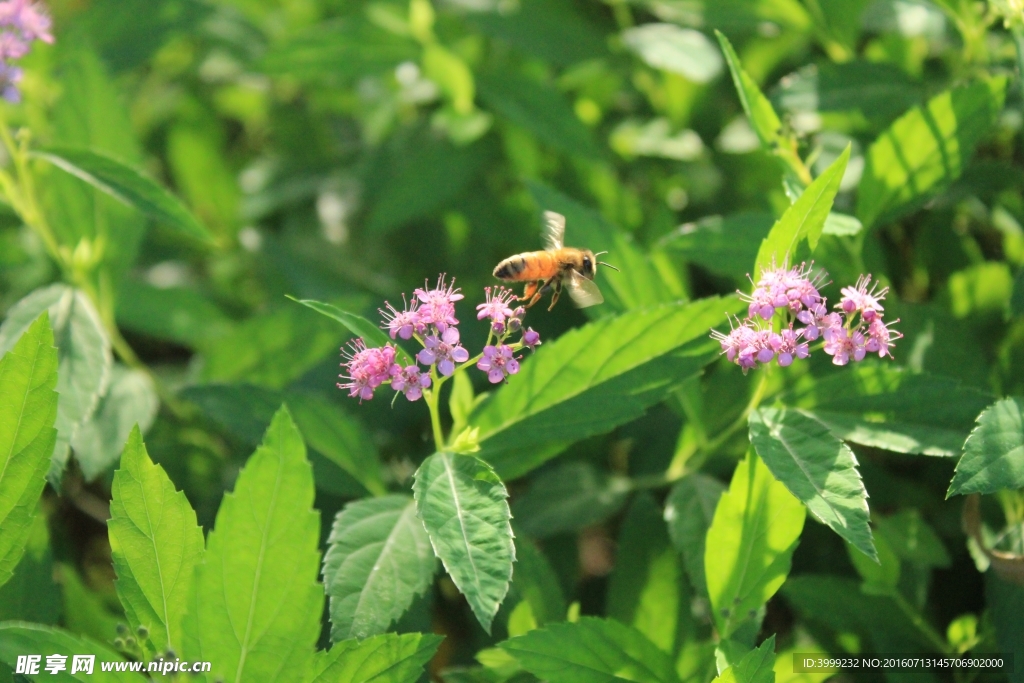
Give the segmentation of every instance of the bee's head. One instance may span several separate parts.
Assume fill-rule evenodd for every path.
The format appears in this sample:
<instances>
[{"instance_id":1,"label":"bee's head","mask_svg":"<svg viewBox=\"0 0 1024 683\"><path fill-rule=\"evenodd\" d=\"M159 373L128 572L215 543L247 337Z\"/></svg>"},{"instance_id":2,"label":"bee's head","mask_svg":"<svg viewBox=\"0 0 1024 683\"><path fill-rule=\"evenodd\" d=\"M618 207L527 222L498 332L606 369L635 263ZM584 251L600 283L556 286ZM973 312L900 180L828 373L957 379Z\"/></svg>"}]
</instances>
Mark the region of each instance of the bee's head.
<instances>
[{"instance_id":1,"label":"bee's head","mask_svg":"<svg viewBox=\"0 0 1024 683\"><path fill-rule=\"evenodd\" d=\"M589 250L582 250L581 269L579 273L588 279L594 279L598 263L595 254Z\"/></svg>"}]
</instances>

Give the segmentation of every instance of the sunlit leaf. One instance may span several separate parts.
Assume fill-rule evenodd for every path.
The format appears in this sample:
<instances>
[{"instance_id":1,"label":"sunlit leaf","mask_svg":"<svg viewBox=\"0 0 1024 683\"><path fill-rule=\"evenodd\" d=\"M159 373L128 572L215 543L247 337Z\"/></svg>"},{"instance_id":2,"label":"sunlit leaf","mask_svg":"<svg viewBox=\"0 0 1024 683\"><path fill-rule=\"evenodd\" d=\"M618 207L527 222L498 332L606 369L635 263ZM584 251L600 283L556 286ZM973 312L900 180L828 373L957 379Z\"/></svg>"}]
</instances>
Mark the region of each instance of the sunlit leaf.
<instances>
[{"instance_id":1,"label":"sunlit leaf","mask_svg":"<svg viewBox=\"0 0 1024 683\"><path fill-rule=\"evenodd\" d=\"M678 681L671 658L638 631L614 620L583 617L578 622L552 624L501 643L500 647L515 657L525 670L550 683L614 683L620 681L632 681L636 683L674 683Z\"/></svg>"},{"instance_id":2,"label":"sunlit leaf","mask_svg":"<svg viewBox=\"0 0 1024 683\"><path fill-rule=\"evenodd\" d=\"M302 681L318 639L324 594L317 580L319 569L319 514L313 509L314 485L304 443L287 410L282 408L272 422L262 443L240 472L233 491L224 495L213 530L208 534L206 554L196 573L196 584L184 624L186 658L213 662L208 680Z\"/></svg>"},{"instance_id":3,"label":"sunlit leaf","mask_svg":"<svg viewBox=\"0 0 1024 683\"><path fill-rule=\"evenodd\" d=\"M103 672L99 662L125 663L126 659L107 647L87 638L74 635L62 629L21 622L2 622L0 626L0 660L14 670L19 656L33 654L41 656L39 680L50 680L60 683L75 681L82 683L145 683L149 679L140 674L127 671ZM92 673L80 671L71 674L74 655L93 655L95 659ZM46 656L55 654L64 655L66 659L66 670L54 675L45 670Z\"/></svg>"},{"instance_id":4,"label":"sunlit leaf","mask_svg":"<svg viewBox=\"0 0 1024 683\"><path fill-rule=\"evenodd\" d=\"M993 493L1005 489L1018 489L1024 487L1024 399L1011 397L998 401L984 410L977 418L977 426L971 433L964 445L964 453L957 466L946 497L974 493Z\"/></svg>"},{"instance_id":5,"label":"sunlit leaf","mask_svg":"<svg viewBox=\"0 0 1024 683\"><path fill-rule=\"evenodd\" d=\"M385 632L391 624L403 614L416 596L422 594L431 584L436 564L429 537L417 516L415 502L410 496L391 495L379 498L361 500L348 504L335 518L323 566L325 589L329 597L333 642L343 641L349 638L363 638Z\"/></svg>"},{"instance_id":6,"label":"sunlit leaf","mask_svg":"<svg viewBox=\"0 0 1024 683\"><path fill-rule=\"evenodd\" d=\"M993 124L1003 105L1007 81L1006 77L996 77L984 82L978 82L943 92L935 96L923 107L916 107L895 121L871 146L866 155L866 165L858 190L857 216L867 226L893 219L918 208L937 190L959 177L972 155L975 147Z\"/></svg>"},{"instance_id":7,"label":"sunlit leaf","mask_svg":"<svg viewBox=\"0 0 1024 683\"><path fill-rule=\"evenodd\" d=\"M153 180L135 168L105 153L90 149L66 147L50 147L33 153L38 158L43 159L127 205L134 207L153 219L175 229L182 234L201 241L212 241L212 236L208 230L176 197Z\"/></svg>"},{"instance_id":8,"label":"sunlit leaf","mask_svg":"<svg viewBox=\"0 0 1024 683\"><path fill-rule=\"evenodd\" d=\"M910 78L905 70L891 63L862 61L853 61L839 64L827 62L809 65L783 78L772 94L772 99L777 102L779 109L792 113L831 112L857 111L869 119L887 122L918 102L924 92L921 86Z\"/></svg>"},{"instance_id":9,"label":"sunlit leaf","mask_svg":"<svg viewBox=\"0 0 1024 683\"><path fill-rule=\"evenodd\" d=\"M162 468L151 461L143 443L141 431L136 427L130 434L112 485L111 517L108 523L110 546L117 578L116 589L130 625L134 630L143 625L148 629L151 652L158 655L169 650L182 652L182 623L197 564L204 550L203 530L197 525L196 516L183 492L177 490Z\"/></svg>"},{"instance_id":10,"label":"sunlit leaf","mask_svg":"<svg viewBox=\"0 0 1024 683\"><path fill-rule=\"evenodd\" d=\"M736 53L728 39L719 30L716 34L732 76L733 82L744 110L763 148L769 148L778 140L781 122L770 102L750 76L744 70Z\"/></svg>"},{"instance_id":11,"label":"sunlit leaf","mask_svg":"<svg viewBox=\"0 0 1024 683\"><path fill-rule=\"evenodd\" d=\"M317 652L307 679L310 683L415 683L420 680L425 666L433 656L444 637L432 634L411 633L401 634L388 633L361 640L351 639L336 643L330 650Z\"/></svg>"},{"instance_id":12,"label":"sunlit leaf","mask_svg":"<svg viewBox=\"0 0 1024 683\"><path fill-rule=\"evenodd\" d=\"M505 597L511 580L515 555L506 489L489 465L476 457L439 452L426 459L415 474L414 491L418 513L428 533L436 555L441 559L449 575L467 600L478 621L489 632L493 618Z\"/></svg>"},{"instance_id":13,"label":"sunlit leaf","mask_svg":"<svg viewBox=\"0 0 1024 683\"><path fill-rule=\"evenodd\" d=\"M56 435L54 424L56 418L58 398L54 390L58 381L58 355L54 346L48 317L45 313L32 323L0 361L0 525L4 530L0 537L0 586L8 581L22 557L31 533L39 499L43 489Z\"/></svg>"},{"instance_id":14,"label":"sunlit leaf","mask_svg":"<svg viewBox=\"0 0 1024 683\"><path fill-rule=\"evenodd\" d=\"M669 389L695 373L720 352L707 336L710 328L724 323L726 312L736 310L736 300L709 298L687 304L668 305L649 310L632 312L590 323L541 346L534 355L523 361L521 371L476 409L469 422L480 429L481 453L506 478L526 473L558 452L557 447L602 432L641 416L647 407L663 399Z\"/></svg>"},{"instance_id":15,"label":"sunlit leaf","mask_svg":"<svg viewBox=\"0 0 1024 683\"><path fill-rule=\"evenodd\" d=\"M650 66L679 74L696 83L707 83L716 77L722 70L722 58L718 51L703 33L695 30L681 28L673 24L661 23L649 23L627 29L622 34L622 40L625 45L639 56Z\"/></svg>"},{"instance_id":16,"label":"sunlit leaf","mask_svg":"<svg viewBox=\"0 0 1024 683\"><path fill-rule=\"evenodd\" d=\"M827 426L812 416L796 409L778 408L761 408L751 412L749 418L750 439L758 454L778 481L782 483L820 520L870 558L876 557L872 542L866 491L860 477L855 456L848 446L830 434Z\"/></svg>"},{"instance_id":17,"label":"sunlit leaf","mask_svg":"<svg viewBox=\"0 0 1024 683\"><path fill-rule=\"evenodd\" d=\"M0 328L0 353L11 349L16 341L45 309L48 313L54 341L58 349L57 391L59 395L56 425L58 433L47 478L58 483L68 460L71 440L81 424L93 414L107 388L113 361L110 344L98 314L89 299L80 291L61 284L54 285L34 291L12 307Z\"/></svg>"},{"instance_id":18,"label":"sunlit leaf","mask_svg":"<svg viewBox=\"0 0 1024 683\"><path fill-rule=\"evenodd\" d=\"M705 558L705 574L715 622L723 638L728 637L755 614L780 587L789 573L791 559L803 527L805 516L805 506L785 489L774 477L752 448L745 459L738 464L727 492L719 498L713 521L708 531Z\"/></svg>"}]
</instances>

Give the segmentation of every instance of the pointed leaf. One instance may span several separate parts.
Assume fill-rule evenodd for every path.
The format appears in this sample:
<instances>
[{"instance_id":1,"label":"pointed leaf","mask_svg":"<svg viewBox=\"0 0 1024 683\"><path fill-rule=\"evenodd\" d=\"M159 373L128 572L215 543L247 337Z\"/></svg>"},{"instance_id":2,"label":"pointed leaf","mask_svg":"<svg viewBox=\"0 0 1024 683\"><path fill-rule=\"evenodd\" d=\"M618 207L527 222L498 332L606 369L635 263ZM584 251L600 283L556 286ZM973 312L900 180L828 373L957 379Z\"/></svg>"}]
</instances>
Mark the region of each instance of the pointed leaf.
<instances>
[{"instance_id":1,"label":"pointed leaf","mask_svg":"<svg viewBox=\"0 0 1024 683\"><path fill-rule=\"evenodd\" d=\"M612 683L620 681L632 681L636 683L678 683L672 659L636 630L612 619L584 617L575 623L567 622L549 625L501 643L500 647L516 658L523 668L548 683Z\"/></svg>"},{"instance_id":2,"label":"pointed leaf","mask_svg":"<svg viewBox=\"0 0 1024 683\"><path fill-rule=\"evenodd\" d=\"M45 288L35 290L12 307L0 329L0 353L9 350L20 336L44 310L48 311L55 344L58 349L58 375L57 391L59 395L56 426L58 432L48 476L52 482L59 482L70 453L70 442L80 425L92 416L106 390L113 361L110 344L98 313L84 293L62 284L55 284Z\"/></svg>"},{"instance_id":3,"label":"pointed leaf","mask_svg":"<svg viewBox=\"0 0 1024 683\"><path fill-rule=\"evenodd\" d=\"M985 494L1007 489L1018 489L1024 487L1024 399L1011 397L999 401L983 411L977 418L977 426L971 433L964 445L964 453L957 466L947 496L975 493Z\"/></svg>"},{"instance_id":4,"label":"pointed leaf","mask_svg":"<svg viewBox=\"0 0 1024 683\"><path fill-rule=\"evenodd\" d=\"M715 622L723 639L732 634L772 597L786 579L789 572L792 554L798 542L806 514L804 506L778 482L751 448L745 460L738 464L728 490L719 500L712 524L708 531L705 559L705 574Z\"/></svg>"},{"instance_id":5,"label":"pointed leaf","mask_svg":"<svg viewBox=\"0 0 1024 683\"><path fill-rule=\"evenodd\" d=\"M832 436L826 425L798 409L759 408L749 415L750 439L758 454L778 481L784 484L819 519L868 557L876 558L872 541L866 492L858 470L856 457L847 445Z\"/></svg>"},{"instance_id":6,"label":"pointed leaf","mask_svg":"<svg viewBox=\"0 0 1024 683\"><path fill-rule=\"evenodd\" d=\"M302 680L319 635L324 591L316 580L319 569L319 515L313 508L314 484L303 441L286 408L281 407L268 429L263 443L250 458L239 475L233 492L224 495L213 530L209 534L204 562L197 567L196 584L185 621L186 657L214 663L207 680L284 682Z\"/></svg>"},{"instance_id":7,"label":"pointed leaf","mask_svg":"<svg viewBox=\"0 0 1024 683\"><path fill-rule=\"evenodd\" d=\"M306 680L310 683L415 683L420 680L425 666L433 656L444 637L432 634L410 633L400 635L388 633L361 640L351 639L336 643L329 651L321 651L316 654L311 674Z\"/></svg>"},{"instance_id":8,"label":"pointed leaf","mask_svg":"<svg viewBox=\"0 0 1024 683\"><path fill-rule=\"evenodd\" d=\"M515 554L506 489L489 465L476 457L440 452L426 459L415 474L414 491L418 512L430 537L435 554L440 558L453 581L467 599L480 624L489 632L493 618L506 595L511 579Z\"/></svg>"},{"instance_id":9,"label":"pointed leaf","mask_svg":"<svg viewBox=\"0 0 1024 683\"><path fill-rule=\"evenodd\" d=\"M559 452L565 445L594 434L600 434L642 415L647 407L663 399L670 389L694 374L720 352L716 343L708 344L708 329L724 323L726 312L738 309L736 299L711 298L684 304L667 305L596 321L547 342L522 363L520 372L473 411L469 425L480 428L481 457L491 462L501 475L508 478L524 474Z\"/></svg>"},{"instance_id":10,"label":"pointed leaf","mask_svg":"<svg viewBox=\"0 0 1024 683\"><path fill-rule=\"evenodd\" d=\"M349 503L335 519L323 565L325 590L330 599L331 639L336 642L352 638L364 638L385 632L408 608L416 596L423 594L432 583L436 562L426 531L416 514L416 505L411 496L391 495Z\"/></svg>"},{"instance_id":11,"label":"pointed leaf","mask_svg":"<svg viewBox=\"0 0 1024 683\"><path fill-rule=\"evenodd\" d=\"M0 586L8 581L22 557L31 532L56 436L55 425L58 397L54 390L58 380L57 373L58 359L47 315L45 311L24 333L11 350L0 359L0 530Z\"/></svg>"},{"instance_id":12,"label":"pointed leaf","mask_svg":"<svg viewBox=\"0 0 1024 683\"><path fill-rule=\"evenodd\" d=\"M797 255L797 247L802 240L807 239L812 250L816 247L831 209L849 160L851 148L847 146L843 153L818 177L812 182L774 225L766 238L762 241L753 271L757 276L773 264L780 265L793 262Z\"/></svg>"},{"instance_id":13,"label":"pointed leaf","mask_svg":"<svg viewBox=\"0 0 1024 683\"><path fill-rule=\"evenodd\" d=\"M743 69L738 56L725 35L716 30L715 32L730 70L734 84L745 112L764 149L769 149L778 140L781 122L770 102L754 81Z\"/></svg>"},{"instance_id":14,"label":"pointed leaf","mask_svg":"<svg viewBox=\"0 0 1024 683\"><path fill-rule=\"evenodd\" d=\"M393 342L383 330L368 320L356 314L342 309L332 304L311 300L302 300L289 296L287 297L293 300L341 323L355 336L363 339L367 347L381 347L390 342L397 347L396 356L400 363L407 365L413 363L412 359L403 349Z\"/></svg>"},{"instance_id":15,"label":"pointed leaf","mask_svg":"<svg viewBox=\"0 0 1024 683\"><path fill-rule=\"evenodd\" d=\"M923 107L915 107L894 122L867 150L865 168L858 189L857 217L867 226L896 218L921 206L933 193L959 177L972 156L974 148L994 123L1003 106L1007 84L1007 78L1000 76L943 92L935 96Z\"/></svg>"},{"instance_id":16,"label":"pointed leaf","mask_svg":"<svg viewBox=\"0 0 1024 683\"><path fill-rule=\"evenodd\" d=\"M183 652L182 622L197 566L204 549L204 538L193 511L183 492L177 490L162 467L151 462L140 431L136 425L129 436L122 455L120 468L115 472L112 486L111 517L108 521L109 537L114 566L117 576L116 589L132 630L144 625L149 630L149 644L154 655L168 651Z\"/></svg>"},{"instance_id":17,"label":"pointed leaf","mask_svg":"<svg viewBox=\"0 0 1024 683\"><path fill-rule=\"evenodd\" d=\"M681 553L690 582L699 595L707 595L707 590L704 571L705 543L708 529L711 525L719 498L725 490L725 486L716 479L699 473L694 473L685 477L675 484L666 501L664 515L670 537L677 550Z\"/></svg>"},{"instance_id":18,"label":"pointed leaf","mask_svg":"<svg viewBox=\"0 0 1024 683\"><path fill-rule=\"evenodd\" d=\"M689 29L666 23L647 23L636 27L626 29L621 36L624 45L636 54L651 67L682 75L694 83L706 83L718 76L722 68L722 57L705 35L697 30Z\"/></svg>"},{"instance_id":19,"label":"pointed leaf","mask_svg":"<svg viewBox=\"0 0 1024 683\"><path fill-rule=\"evenodd\" d=\"M43 159L127 205L135 207L151 218L195 239L210 242L213 238L209 231L175 196L138 170L102 152L89 149L66 147L52 147L45 150L34 152L33 156Z\"/></svg>"},{"instance_id":20,"label":"pointed leaf","mask_svg":"<svg viewBox=\"0 0 1024 683\"><path fill-rule=\"evenodd\" d=\"M758 647L744 655L739 661L729 667L714 679L713 683L774 683L775 678L774 669L776 659L775 654L775 635L773 634Z\"/></svg>"},{"instance_id":21,"label":"pointed leaf","mask_svg":"<svg viewBox=\"0 0 1024 683\"><path fill-rule=\"evenodd\" d=\"M0 661L14 669L19 655L41 655L39 680L53 681L58 683L78 682L83 683L146 683L149 679L140 674L127 671L117 671L105 672L101 670L100 662L121 663L127 668L128 664L121 655L87 638L71 634L65 630L22 622L2 622L0 626ZM78 672L71 674L74 655L93 655L95 659L92 673ZM46 656L55 654L64 655L66 659L66 670L54 675L45 671Z\"/></svg>"}]
</instances>

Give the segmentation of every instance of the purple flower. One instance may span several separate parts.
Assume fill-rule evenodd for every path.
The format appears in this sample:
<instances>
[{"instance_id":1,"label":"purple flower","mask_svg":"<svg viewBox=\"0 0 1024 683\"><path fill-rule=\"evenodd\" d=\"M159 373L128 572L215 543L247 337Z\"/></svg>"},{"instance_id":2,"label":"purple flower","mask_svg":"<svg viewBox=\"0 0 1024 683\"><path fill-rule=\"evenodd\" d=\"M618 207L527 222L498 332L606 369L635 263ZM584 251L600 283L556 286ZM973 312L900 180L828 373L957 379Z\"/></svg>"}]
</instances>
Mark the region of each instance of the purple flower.
<instances>
[{"instance_id":1,"label":"purple flower","mask_svg":"<svg viewBox=\"0 0 1024 683\"><path fill-rule=\"evenodd\" d=\"M487 373L489 381L493 383L502 382L507 376L517 374L520 368L518 361L509 345L500 344L485 346L482 356L477 364L477 368Z\"/></svg>"},{"instance_id":2,"label":"purple flower","mask_svg":"<svg viewBox=\"0 0 1024 683\"><path fill-rule=\"evenodd\" d=\"M461 363L469 360L469 352L459 344L460 335L458 329L454 327L447 327L439 338L437 335L430 335L424 339L424 348L415 356L419 362L428 366L436 364L439 372L445 376L453 375L455 368L455 363Z\"/></svg>"},{"instance_id":3,"label":"purple flower","mask_svg":"<svg viewBox=\"0 0 1024 683\"><path fill-rule=\"evenodd\" d=\"M854 287L846 287L841 290L843 296L840 303L835 306L848 314L858 312L869 322L875 318L884 309L880 302L884 299L888 291L888 287L879 287L877 282L868 289L872 279L870 274L861 276Z\"/></svg>"},{"instance_id":4,"label":"purple flower","mask_svg":"<svg viewBox=\"0 0 1024 683\"><path fill-rule=\"evenodd\" d=\"M379 348L367 348L361 337L349 343L349 350L343 350L342 355L346 360L341 365L348 373L339 376L347 382L336 384L339 388L349 390L349 397L359 397L360 401L372 399L374 390L384 382L391 379L393 372L400 367L395 363L395 347L389 344Z\"/></svg>"},{"instance_id":5,"label":"purple flower","mask_svg":"<svg viewBox=\"0 0 1024 683\"><path fill-rule=\"evenodd\" d=\"M414 292L421 304L418 314L419 321L424 324L433 324L439 332L444 332L449 325L457 325L458 321L455 317L455 302L464 298L459 289L454 287L454 278L450 284L445 283L445 275L441 274L438 279L436 287L432 289L427 289L426 282L424 288L417 288Z\"/></svg>"},{"instance_id":6,"label":"purple flower","mask_svg":"<svg viewBox=\"0 0 1024 683\"><path fill-rule=\"evenodd\" d=\"M392 340L398 336L406 340L410 339L415 334L425 334L427 324L421 321L418 310L419 304L418 299L414 299L410 302L405 302L405 308L400 311L394 308L389 302L384 302L388 310L378 309L383 318L384 327L388 329Z\"/></svg>"},{"instance_id":7,"label":"purple flower","mask_svg":"<svg viewBox=\"0 0 1024 683\"><path fill-rule=\"evenodd\" d=\"M868 326L868 336L865 345L865 350L870 353L878 353L879 357L892 356L890 349L895 339L900 339L903 335L897 331L889 328L880 317L874 317L870 322ZM900 320L896 320L888 325L894 324Z\"/></svg>"},{"instance_id":8,"label":"purple flower","mask_svg":"<svg viewBox=\"0 0 1024 683\"><path fill-rule=\"evenodd\" d=\"M777 355L778 364L783 367L789 366L795 358L803 359L809 356L809 347L807 343L799 341L805 330L795 330L791 326L778 334L772 334L768 342Z\"/></svg>"},{"instance_id":9,"label":"purple flower","mask_svg":"<svg viewBox=\"0 0 1024 683\"><path fill-rule=\"evenodd\" d=\"M825 273L814 273L812 264L802 263L798 268L774 267L764 270L751 295L741 295L748 303L748 318L760 317L765 320L770 320L777 310L788 309L796 315L805 307L809 308L818 304L823 300L818 290L825 279Z\"/></svg>"},{"instance_id":10,"label":"purple flower","mask_svg":"<svg viewBox=\"0 0 1024 683\"><path fill-rule=\"evenodd\" d=\"M494 329L499 334L503 333L506 319L513 317L514 312L509 305L515 295L512 291L502 286L485 288L485 302L477 306L477 320L488 318L492 321L492 327L496 328L500 326L501 330Z\"/></svg>"},{"instance_id":11,"label":"purple flower","mask_svg":"<svg viewBox=\"0 0 1024 683\"><path fill-rule=\"evenodd\" d=\"M50 31L52 24L51 19L40 5L30 0L8 0L0 3L0 27L12 27L17 30L25 41L40 40L47 43L53 43L54 39Z\"/></svg>"},{"instance_id":12,"label":"purple flower","mask_svg":"<svg viewBox=\"0 0 1024 683\"><path fill-rule=\"evenodd\" d=\"M431 378L429 374L422 372L417 365L410 365L404 368L395 365L392 369L391 387L396 391L403 392L408 401L415 401L422 397L422 390L431 387Z\"/></svg>"},{"instance_id":13,"label":"purple flower","mask_svg":"<svg viewBox=\"0 0 1024 683\"><path fill-rule=\"evenodd\" d=\"M823 351L829 355L833 356L833 364L842 366L848 364L851 359L856 362L863 360L866 354L864 335L857 329L850 330L845 328L840 328L826 338Z\"/></svg>"},{"instance_id":14,"label":"purple flower","mask_svg":"<svg viewBox=\"0 0 1024 683\"><path fill-rule=\"evenodd\" d=\"M535 351L536 346L541 344L540 336L538 332L534 331L532 328L528 328L523 334L522 340L522 344L527 347L532 351Z\"/></svg>"}]
</instances>

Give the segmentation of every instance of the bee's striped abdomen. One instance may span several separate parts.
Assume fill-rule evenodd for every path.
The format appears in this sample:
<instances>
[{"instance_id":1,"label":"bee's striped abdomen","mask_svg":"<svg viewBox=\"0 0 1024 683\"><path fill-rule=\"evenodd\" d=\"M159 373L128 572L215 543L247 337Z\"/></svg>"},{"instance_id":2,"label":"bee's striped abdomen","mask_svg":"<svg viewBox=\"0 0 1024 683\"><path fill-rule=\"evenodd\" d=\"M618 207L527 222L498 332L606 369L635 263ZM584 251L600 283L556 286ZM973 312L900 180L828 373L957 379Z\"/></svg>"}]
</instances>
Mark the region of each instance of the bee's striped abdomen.
<instances>
[{"instance_id":1,"label":"bee's striped abdomen","mask_svg":"<svg viewBox=\"0 0 1024 683\"><path fill-rule=\"evenodd\" d=\"M540 251L519 254L508 258L498 264L493 273L494 277L507 281L525 281L546 279L554 275L557 270L554 260L549 252Z\"/></svg>"}]
</instances>

